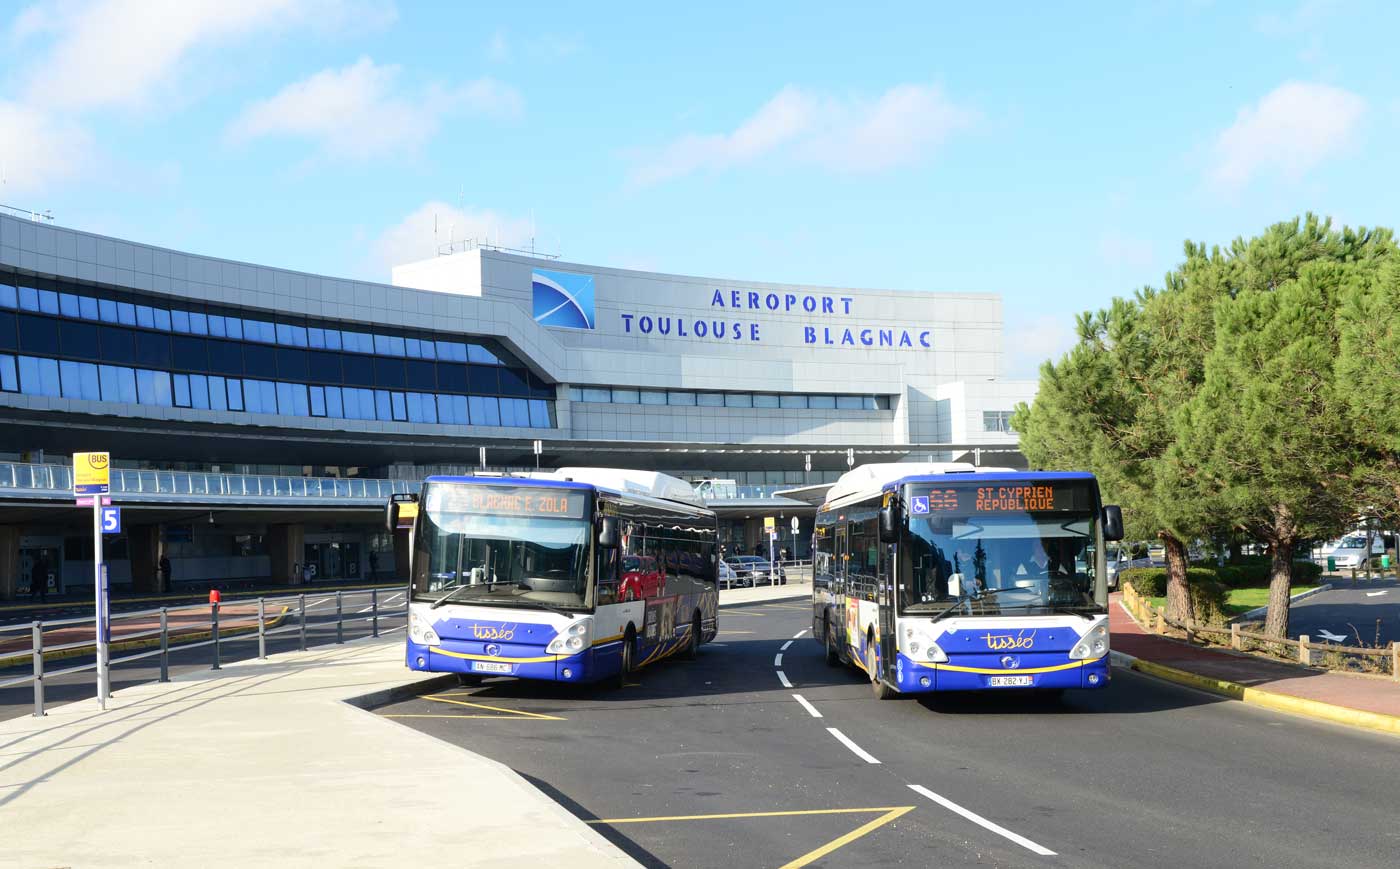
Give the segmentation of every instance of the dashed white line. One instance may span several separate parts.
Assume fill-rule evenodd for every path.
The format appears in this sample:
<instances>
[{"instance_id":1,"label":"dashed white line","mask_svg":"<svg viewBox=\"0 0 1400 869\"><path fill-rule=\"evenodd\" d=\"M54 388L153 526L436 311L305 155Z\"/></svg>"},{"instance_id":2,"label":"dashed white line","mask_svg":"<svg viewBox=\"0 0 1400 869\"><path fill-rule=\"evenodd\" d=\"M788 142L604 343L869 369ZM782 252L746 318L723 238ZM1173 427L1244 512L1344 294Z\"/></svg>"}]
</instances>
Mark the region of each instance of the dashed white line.
<instances>
[{"instance_id":1,"label":"dashed white line","mask_svg":"<svg viewBox=\"0 0 1400 869\"><path fill-rule=\"evenodd\" d=\"M793 686L788 679L783 670L777 670L776 673L783 687L788 688L792 688Z\"/></svg>"},{"instance_id":2,"label":"dashed white line","mask_svg":"<svg viewBox=\"0 0 1400 869\"><path fill-rule=\"evenodd\" d=\"M912 790L957 814L1042 856L1056 856L1055 852L1005 828L943 797L920 785L908 785Z\"/></svg>"},{"instance_id":3,"label":"dashed white line","mask_svg":"<svg viewBox=\"0 0 1400 869\"><path fill-rule=\"evenodd\" d=\"M785 652L792 644L793 640L789 640L782 645L780 650Z\"/></svg>"},{"instance_id":4,"label":"dashed white line","mask_svg":"<svg viewBox=\"0 0 1400 869\"><path fill-rule=\"evenodd\" d=\"M878 759L871 755L855 743L838 729L830 726L827 730L839 741L860 758L870 764L878 764L882 763Z\"/></svg>"},{"instance_id":5,"label":"dashed white line","mask_svg":"<svg viewBox=\"0 0 1400 869\"><path fill-rule=\"evenodd\" d=\"M823 718L822 714L808 701L801 694L793 694L794 699L814 718Z\"/></svg>"},{"instance_id":6,"label":"dashed white line","mask_svg":"<svg viewBox=\"0 0 1400 869\"><path fill-rule=\"evenodd\" d=\"M776 654L774 661L774 667L782 667L782 660L783 656L781 652Z\"/></svg>"},{"instance_id":7,"label":"dashed white line","mask_svg":"<svg viewBox=\"0 0 1400 869\"><path fill-rule=\"evenodd\" d=\"M794 635L793 639L801 638L809 629L804 629L800 631Z\"/></svg>"}]
</instances>

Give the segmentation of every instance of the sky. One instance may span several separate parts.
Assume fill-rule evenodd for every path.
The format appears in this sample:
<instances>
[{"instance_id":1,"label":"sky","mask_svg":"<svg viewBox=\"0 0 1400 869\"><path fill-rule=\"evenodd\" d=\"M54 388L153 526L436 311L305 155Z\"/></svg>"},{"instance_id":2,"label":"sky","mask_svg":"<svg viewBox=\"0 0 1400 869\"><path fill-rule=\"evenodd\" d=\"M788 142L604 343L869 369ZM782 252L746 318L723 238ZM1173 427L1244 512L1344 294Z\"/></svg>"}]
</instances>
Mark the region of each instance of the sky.
<instances>
[{"instance_id":1,"label":"sky","mask_svg":"<svg viewBox=\"0 0 1400 869\"><path fill-rule=\"evenodd\" d=\"M1028 377L1071 342L1074 315L1163 280L1189 239L1220 245L1311 210L1348 225L1395 226L1399 199L1400 65L1393 58L1400 6L1376 1L1000 4L996 13L951 3L490 4L393 0L0 0L0 204L53 213L56 224L202 254L338 276L387 282L392 264L433 256L436 242L473 237L603 266L813 285L1001 294L1005 302L1007 377Z\"/></svg>"}]
</instances>

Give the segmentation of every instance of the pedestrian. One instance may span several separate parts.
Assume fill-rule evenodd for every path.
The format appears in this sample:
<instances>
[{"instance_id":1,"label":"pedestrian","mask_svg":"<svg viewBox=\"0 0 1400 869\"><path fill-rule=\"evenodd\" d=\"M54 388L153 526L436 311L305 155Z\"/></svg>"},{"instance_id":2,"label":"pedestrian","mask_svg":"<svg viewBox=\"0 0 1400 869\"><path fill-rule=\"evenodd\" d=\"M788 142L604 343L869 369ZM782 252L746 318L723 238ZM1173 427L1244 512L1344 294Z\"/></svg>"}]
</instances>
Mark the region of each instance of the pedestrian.
<instances>
[{"instance_id":1,"label":"pedestrian","mask_svg":"<svg viewBox=\"0 0 1400 869\"><path fill-rule=\"evenodd\" d=\"M42 551L37 556L31 567L31 600L36 596L42 602L47 602L47 590L50 567Z\"/></svg>"},{"instance_id":2,"label":"pedestrian","mask_svg":"<svg viewBox=\"0 0 1400 869\"><path fill-rule=\"evenodd\" d=\"M292 579L294 585L303 578L303 573L301 563L294 563L292 570Z\"/></svg>"},{"instance_id":3,"label":"pedestrian","mask_svg":"<svg viewBox=\"0 0 1400 869\"><path fill-rule=\"evenodd\" d=\"M167 555L162 554L158 562L158 569L161 592L169 592L171 589L171 562Z\"/></svg>"},{"instance_id":4,"label":"pedestrian","mask_svg":"<svg viewBox=\"0 0 1400 869\"><path fill-rule=\"evenodd\" d=\"M378 556L377 552L371 551L368 556L368 560L370 572L370 578L374 578L378 572Z\"/></svg>"}]
</instances>

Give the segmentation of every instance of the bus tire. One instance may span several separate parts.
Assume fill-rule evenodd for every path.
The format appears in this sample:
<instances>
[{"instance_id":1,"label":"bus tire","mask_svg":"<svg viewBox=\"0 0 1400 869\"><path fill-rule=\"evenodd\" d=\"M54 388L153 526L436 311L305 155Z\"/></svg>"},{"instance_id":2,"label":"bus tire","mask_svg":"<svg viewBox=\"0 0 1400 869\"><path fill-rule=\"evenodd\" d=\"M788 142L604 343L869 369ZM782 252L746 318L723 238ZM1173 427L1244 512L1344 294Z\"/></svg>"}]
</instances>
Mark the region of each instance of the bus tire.
<instances>
[{"instance_id":1,"label":"bus tire","mask_svg":"<svg viewBox=\"0 0 1400 869\"><path fill-rule=\"evenodd\" d=\"M477 674L469 673L457 673L457 680L460 687L473 687L481 685L483 681L483 677Z\"/></svg>"},{"instance_id":2,"label":"bus tire","mask_svg":"<svg viewBox=\"0 0 1400 869\"><path fill-rule=\"evenodd\" d=\"M701 615L698 611L694 614L689 634L687 644L682 654L683 659L688 660L694 660L697 656L700 645L700 638L702 627Z\"/></svg>"},{"instance_id":3,"label":"bus tire","mask_svg":"<svg viewBox=\"0 0 1400 869\"><path fill-rule=\"evenodd\" d=\"M840 656L833 634L832 627L829 619L824 619L823 628L825 651L825 660L827 665L833 667L840 666L842 662Z\"/></svg>"},{"instance_id":4,"label":"bus tire","mask_svg":"<svg viewBox=\"0 0 1400 869\"><path fill-rule=\"evenodd\" d=\"M629 626L622 644L620 652L620 665L616 683L616 687L623 688L629 684L629 677L632 673L635 662L636 641L633 629Z\"/></svg>"},{"instance_id":5,"label":"bus tire","mask_svg":"<svg viewBox=\"0 0 1400 869\"><path fill-rule=\"evenodd\" d=\"M867 644L866 661L868 671L870 675L873 692L876 699L881 700L892 699L898 692L883 681L877 670L875 649L873 641Z\"/></svg>"}]
</instances>

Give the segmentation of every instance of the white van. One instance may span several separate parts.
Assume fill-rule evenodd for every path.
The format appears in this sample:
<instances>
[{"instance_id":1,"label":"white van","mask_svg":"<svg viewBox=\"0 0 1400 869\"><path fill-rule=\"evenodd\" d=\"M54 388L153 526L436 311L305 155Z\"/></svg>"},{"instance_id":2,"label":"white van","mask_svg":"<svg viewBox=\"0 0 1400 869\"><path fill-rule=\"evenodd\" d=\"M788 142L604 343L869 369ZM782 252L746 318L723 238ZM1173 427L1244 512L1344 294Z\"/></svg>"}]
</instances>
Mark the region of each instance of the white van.
<instances>
[{"instance_id":1,"label":"white van","mask_svg":"<svg viewBox=\"0 0 1400 869\"><path fill-rule=\"evenodd\" d=\"M1333 560L1337 569L1345 569L1364 566L1367 534L1363 532L1353 532L1335 543L1326 553L1326 557ZM1382 555L1385 551L1383 536L1379 533L1373 533L1371 543L1371 553L1372 557Z\"/></svg>"}]
</instances>

